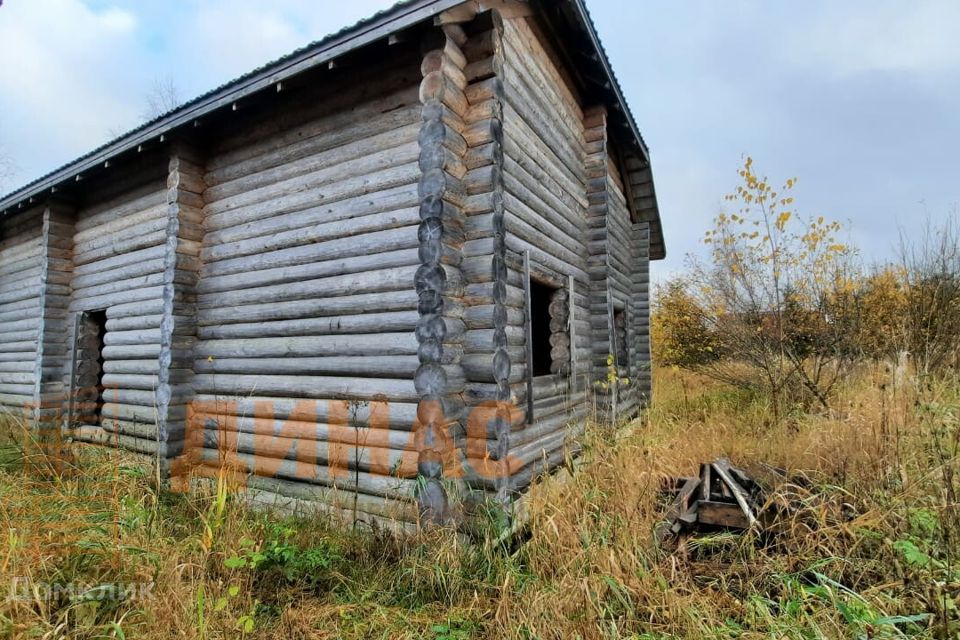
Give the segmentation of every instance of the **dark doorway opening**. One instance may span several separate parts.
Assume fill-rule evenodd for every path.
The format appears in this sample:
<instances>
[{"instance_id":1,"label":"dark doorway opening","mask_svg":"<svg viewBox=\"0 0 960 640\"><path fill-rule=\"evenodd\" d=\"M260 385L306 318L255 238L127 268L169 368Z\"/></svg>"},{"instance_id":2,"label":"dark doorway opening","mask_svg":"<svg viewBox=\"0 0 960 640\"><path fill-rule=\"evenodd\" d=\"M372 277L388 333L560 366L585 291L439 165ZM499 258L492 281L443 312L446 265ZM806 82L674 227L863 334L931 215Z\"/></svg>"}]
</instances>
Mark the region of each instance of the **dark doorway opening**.
<instances>
[{"instance_id":1,"label":"dark doorway opening","mask_svg":"<svg viewBox=\"0 0 960 640\"><path fill-rule=\"evenodd\" d=\"M558 289L531 279L530 284L531 318L532 348L532 359L533 377L551 374L552 357L551 352L551 322L550 305Z\"/></svg>"},{"instance_id":2,"label":"dark doorway opening","mask_svg":"<svg viewBox=\"0 0 960 640\"><path fill-rule=\"evenodd\" d=\"M629 374L630 370L629 355L628 332L628 326L627 311L622 308L614 311L614 335L616 347L616 364L619 371Z\"/></svg>"},{"instance_id":3,"label":"dark doorway opening","mask_svg":"<svg viewBox=\"0 0 960 640\"><path fill-rule=\"evenodd\" d=\"M75 363L76 367L74 385L76 413L76 421L83 424L100 426L102 419L102 411L104 403L104 392L103 375L104 361L103 354L105 342L107 316L104 310L82 312L78 321L75 348Z\"/></svg>"}]
</instances>

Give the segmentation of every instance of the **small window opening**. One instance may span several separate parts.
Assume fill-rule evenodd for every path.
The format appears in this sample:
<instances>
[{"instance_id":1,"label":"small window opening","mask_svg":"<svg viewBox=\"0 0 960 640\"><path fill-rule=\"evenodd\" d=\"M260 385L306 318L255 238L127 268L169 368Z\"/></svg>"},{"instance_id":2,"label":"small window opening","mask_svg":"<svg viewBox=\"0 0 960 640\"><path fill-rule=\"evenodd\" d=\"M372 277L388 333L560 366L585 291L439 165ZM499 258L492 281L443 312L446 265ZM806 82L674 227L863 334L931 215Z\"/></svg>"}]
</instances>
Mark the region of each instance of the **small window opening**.
<instances>
[{"instance_id":1,"label":"small window opening","mask_svg":"<svg viewBox=\"0 0 960 640\"><path fill-rule=\"evenodd\" d=\"M629 350L627 326L627 315L625 307L614 311L614 325L616 349L616 364L620 374L629 373Z\"/></svg>"},{"instance_id":2,"label":"small window opening","mask_svg":"<svg viewBox=\"0 0 960 640\"><path fill-rule=\"evenodd\" d=\"M531 322L533 360L532 365L534 376L550 375L552 362L551 325L550 305L558 289L531 279L530 284Z\"/></svg>"},{"instance_id":3,"label":"small window opening","mask_svg":"<svg viewBox=\"0 0 960 640\"><path fill-rule=\"evenodd\" d=\"M74 384L75 401L77 410L76 418L79 423L101 426L104 401L103 368L103 353L106 330L106 311L83 311L78 322L75 348L76 368Z\"/></svg>"}]
</instances>

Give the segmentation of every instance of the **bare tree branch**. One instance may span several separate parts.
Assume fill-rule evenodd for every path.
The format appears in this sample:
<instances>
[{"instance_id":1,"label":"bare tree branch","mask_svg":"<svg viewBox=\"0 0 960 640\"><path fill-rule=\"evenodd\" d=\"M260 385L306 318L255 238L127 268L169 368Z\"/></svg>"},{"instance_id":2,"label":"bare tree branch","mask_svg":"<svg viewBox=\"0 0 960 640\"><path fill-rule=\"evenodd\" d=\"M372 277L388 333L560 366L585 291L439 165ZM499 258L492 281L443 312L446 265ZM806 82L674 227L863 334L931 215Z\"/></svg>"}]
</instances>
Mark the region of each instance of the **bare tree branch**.
<instances>
[{"instance_id":1,"label":"bare tree branch","mask_svg":"<svg viewBox=\"0 0 960 640\"><path fill-rule=\"evenodd\" d=\"M146 122L150 121L179 107L183 101L178 88L170 76L158 76L145 96L146 105L141 113L141 121Z\"/></svg>"}]
</instances>

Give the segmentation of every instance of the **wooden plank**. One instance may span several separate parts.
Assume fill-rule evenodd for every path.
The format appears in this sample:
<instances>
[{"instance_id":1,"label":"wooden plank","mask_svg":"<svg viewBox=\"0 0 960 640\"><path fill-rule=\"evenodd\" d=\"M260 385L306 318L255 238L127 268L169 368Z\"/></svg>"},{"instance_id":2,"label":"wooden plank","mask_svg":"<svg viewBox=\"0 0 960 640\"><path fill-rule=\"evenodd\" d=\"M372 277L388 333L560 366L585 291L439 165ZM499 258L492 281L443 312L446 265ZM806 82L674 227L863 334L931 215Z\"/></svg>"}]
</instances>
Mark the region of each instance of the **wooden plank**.
<instances>
[{"instance_id":1,"label":"wooden plank","mask_svg":"<svg viewBox=\"0 0 960 640\"><path fill-rule=\"evenodd\" d=\"M700 479L697 477L689 477L684 483L679 490L675 499L670 509L667 514L667 519L673 521L677 519L688 510L690 499L693 496L700 485Z\"/></svg>"},{"instance_id":2,"label":"wooden plank","mask_svg":"<svg viewBox=\"0 0 960 640\"><path fill-rule=\"evenodd\" d=\"M737 503L751 526L756 523L756 519L750 506L748 501L748 497L746 493L733 478L729 472L730 467L728 459L722 458L714 462L711 466L717 473L723 482L725 482L732 492Z\"/></svg>"},{"instance_id":3,"label":"wooden plank","mask_svg":"<svg viewBox=\"0 0 960 640\"><path fill-rule=\"evenodd\" d=\"M530 250L524 252L524 288L525 310L526 372L527 396L527 423L532 425L534 418L533 370L532 317L531 284Z\"/></svg>"},{"instance_id":4,"label":"wooden plank","mask_svg":"<svg viewBox=\"0 0 960 640\"><path fill-rule=\"evenodd\" d=\"M700 500L698 504L697 513L697 522L703 524L741 529L748 529L752 522L739 506L729 503Z\"/></svg>"},{"instance_id":5,"label":"wooden plank","mask_svg":"<svg viewBox=\"0 0 960 640\"><path fill-rule=\"evenodd\" d=\"M701 489L700 494L701 500L708 501L711 499L711 476L710 472L711 468L709 464L702 464L700 468L700 475Z\"/></svg>"},{"instance_id":6,"label":"wooden plank","mask_svg":"<svg viewBox=\"0 0 960 640\"><path fill-rule=\"evenodd\" d=\"M569 309L568 326L570 345L570 383L571 393L576 393L576 340L575 317L576 306L575 301L575 278L571 273L568 277L568 301Z\"/></svg>"},{"instance_id":7,"label":"wooden plank","mask_svg":"<svg viewBox=\"0 0 960 640\"><path fill-rule=\"evenodd\" d=\"M75 401L76 387L75 389L76 378L77 358L79 353L78 342L82 312L74 315L74 344L72 352L70 374L68 408L67 421L66 425L67 429L72 429Z\"/></svg>"},{"instance_id":8,"label":"wooden plank","mask_svg":"<svg viewBox=\"0 0 960 640\"><path fill-rule=\"evenodd\" d=\"M617 357L617 348L614 303L612 289L608 278L607 285L607 307L609 340L609 353L613 358L614 371L619 372ZM615 379L611 385L611 421L615 424L617 420L619 400L619 380ZM607 260L607 273L610 274L609 261L609 254ZM603 375L606 377L606 368Z\"/></svg>"}]
</instances>

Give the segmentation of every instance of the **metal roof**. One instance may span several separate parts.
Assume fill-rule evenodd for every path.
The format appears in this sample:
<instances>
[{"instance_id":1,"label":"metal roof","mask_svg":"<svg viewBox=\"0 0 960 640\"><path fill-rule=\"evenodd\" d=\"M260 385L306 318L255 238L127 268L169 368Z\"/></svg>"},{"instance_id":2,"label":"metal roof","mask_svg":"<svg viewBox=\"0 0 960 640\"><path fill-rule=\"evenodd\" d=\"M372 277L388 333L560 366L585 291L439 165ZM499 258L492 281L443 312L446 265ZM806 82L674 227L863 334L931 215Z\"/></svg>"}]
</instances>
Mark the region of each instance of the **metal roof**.
<instances>
[{"instance_id":1,"label":"metal roof","mask_svg":"<svg viewBox=\"0 0 960 640\"><path fill-rule=\"evenodd\" d=\"M0 217L47 197L58 187L81 176L92 169L104 167L112 158L150 143L160 141L176 129L188 126L219 109L228 108L242 98L273 87L284 80L429 19L450 8L463 4L465 0L403 0L390 7L215 88L144 124L0 198ZM642 196L635 198L635 207L642 220L651 224L651 259L664 258L665 250L650 168L649 152L630 111L583 0L540 0L533 3L543 8L569 9L565 14L578 24L569 25L585 36L592 51L589 57L602 71L607 80L602 87L609 95L614 114L629 132L628 141L641 155L626 170L640 176L630 181L643 185Z\"/></svg>"}]
</instances>

